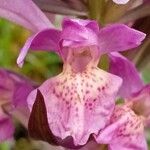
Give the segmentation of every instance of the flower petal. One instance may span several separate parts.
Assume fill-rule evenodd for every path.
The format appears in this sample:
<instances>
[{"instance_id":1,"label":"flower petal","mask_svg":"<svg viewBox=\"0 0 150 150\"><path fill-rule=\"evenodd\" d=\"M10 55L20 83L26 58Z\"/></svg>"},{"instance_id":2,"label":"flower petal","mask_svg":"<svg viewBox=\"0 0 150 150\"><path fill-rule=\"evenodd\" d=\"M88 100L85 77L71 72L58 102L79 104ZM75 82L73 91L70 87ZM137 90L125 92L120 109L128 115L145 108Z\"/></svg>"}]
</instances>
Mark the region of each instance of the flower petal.
<instances>
[{"instance_id":1,"label":"flower petal","mask_svg":"<svg viewBox=\"0 0 150 150\"><path fill-rule=\"evenodd\" d=\"M36 32L49 27L53 27L53 25L51 23L42 12L32 1L33 0L15 0L15 4L14 5L14 1L8 0L1 0L0 3L0 16L16 23L25 27L26 28L30 29L31 31Z\"/></svg>"},{"instance_id":2,"label":"flower petal","mask_svg":"<svg viewBox=\"0 0 150 150\"><path fill-rule=\"evenodd\" d=\"M46 105L49 127L54 135L60 139L64 139L71 136L76 146L80 145L84 145L88 141L89 137L92 133L98 134L101 129L104 128L109 119L114 107L115 103L115 97L121 84L121 79L118 77L107 73L95 67L91 70L87 70L81 73L76 74L72 72L66 71L54 78L47 80L43 85L39 87L39 89L44 97L44 100ZM28 104L31 111L36 97L36 90L29 95L28 100Z\"/></svg>"},{"instance_id":3,"label":"flower petal","mask_svg":"<svg viewBox=\"0 0 150 150\"><path fill-rule=\"evenodd\" d=\"M87 20L73 19L64 19L63 23L62 25L63 29L62 33L61 38L63 41L62 46L65 47L65 46L74 47L94 45L98 46L98 39L97 35L99 31L99 27L97 23L94 21Z\"/></svg>"},{"instance_id":4,"label":"flower petal","mask_svg":"<svg viewBox=\"0 0 150 150\"><path fill-rule=\"evenodd\" d=\"M36 87L36 86L35 82L34 84L28 79L11 71L7 70L1 68L0 71L0 120L4 120L4 126L8 121L8 126L13 126L11 122L11 118L15 117L19 122L25 126L27 126L28 119L29 117L29 112L30 114L27 104L27 97L32 90ZM9 132L7 125L6 126L7 130L2 132L6 133L6 137L7 135L8 130ZM3 128L3 121L2 124L0 122L0 128ZM12 134L12 131L10 131L10 134ZM9 116L7 115L5 114L9 114Z\"/></svg>"},{"instance_id":5,"label":"flower petal","mask_svg":"<svg viewBox=\"0 0 150 150\"><path fill-rule=\"evenodd\" d=\"M118 4L125 4L129 2L129 0L114 0L112 1Z\"/></svg>"},{"instance_id":6,"label":"flower petal","mask_svg":"<svg viewBox=\"0 0 150 150\"><path fill-rule=\"evenodd\" d=\"M146 141L144 134L144 129L143 118L139 116L136 115L128 106L124 105L119 105L121 106L116 106L116 107L110 121L110 124L105 128L101 131L97 138L96 137L97 142L102 143L109 144L110 150L120 150L119 148L121 148L121 150L137 150L137 149L142 150L147 150L147 146Z\"/></svg>"},{"instance_id":7,"label":"flower petal","mask_svg":"<svg viewBox=\"0 0 150 150\"><path fill-rule=\"evenodd\" d=\"M138 91L142 88L144 84L141 78L140 77L138 72L134 64L122 55L116 52L114 52L109 54L110 63L110 67L109 68L111 73L119 76L123 79L123 83L119 91L119 96L124 97L130 97L131 95L132 94Z\"/></svg>"},{"instance_id":8,"label":"flower petal","mask_svg":"<svg viewBox=\"0 0 150 150\"><path fill-rule=\"evenodd\" d=\"M0 143L4 141L12 138L13 137L14 129L15 131L13 124L11 120L7 118L3 119L5 118L1 119L0 117Z\"/></svg>"},{"instance_id":9,"label":"flower petal","mask_svg":"<svg viewBox=\"0 0 150 150\"><path fill-rule=\"evenodd\" d=\"M107 53L115 51L123 51L136 47L141 44L146 35L145 34L141 32L131 28L125 25L121 24L113 24L115 25L110 25L100 30L99 37L99 42L100 52L103 53Z\"/></svg>"},{"instance_id":10,"label":"flower petal","mask_svg":"<svg viewBox=\"0 0 150 150\"><path fill-rule=\"evenodd\" d=\"M39 50L54 51L58 53L59 48L59 44L58 44L60 37L60 31L55 29L46 29L42 30L36 34L32 36L29 38L28 39L25 44L23 48L22 48L17 60L17 63L21 68L24 62L25 57L27 54L29 49L31 48L33 50Z\"/></svg>"},{"instance_id":11,"label":"flower petal","mask_svg":"<svg viewBox=\"0 0 150 150\"><path fill-rule=\"evenodd\" d=\"M86 19L87 20L83 19L85 20L81 19L69 19L65 18L63 21L62 25L64 30L66 28L69 26L78 26L79 27L80 26L88 28L92 30L94 31L92 32L98 33L99 31L99 27L98 23L94 20L90 20Z\"/></svg>"},{"instance_id":12,"label":"flower petal","mask_svg":"<svg viewBox=\"0 0 150 150\"><path fill-rule=\"evenodd\" d=\"M26 78L11 71L7 70L1 68L0 71L0 100L2 103L3 104L8 102L12 103L15 107L21 107L21 106L25 107L26 106L27 108L27 104L26 100L27 96L34 88L33 89L34 85L36 87L31 81Z\"/></svg>"}]
</instances>

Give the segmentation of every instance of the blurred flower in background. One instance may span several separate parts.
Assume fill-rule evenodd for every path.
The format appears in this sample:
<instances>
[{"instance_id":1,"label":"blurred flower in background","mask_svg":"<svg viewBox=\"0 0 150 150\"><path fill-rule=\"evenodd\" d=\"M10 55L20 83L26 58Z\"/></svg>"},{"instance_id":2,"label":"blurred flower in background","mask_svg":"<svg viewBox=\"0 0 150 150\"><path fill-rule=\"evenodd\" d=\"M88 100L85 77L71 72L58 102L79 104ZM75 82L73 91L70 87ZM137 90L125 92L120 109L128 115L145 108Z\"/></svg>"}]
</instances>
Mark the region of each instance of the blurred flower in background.
<instances>
[{"instance_id":1,"label":"blurred flower in background","mask_svg":"<svg viewBox=\"0 0 150 150\"><path fill-rule=\"evenodd\" d=\"M68 18L94 19L99 22L100 28L113 23L124 23L129 26L139 30L147 34L146 38L140 47L135 48L131 51L123 52L122 55L114 54L108 56L104 55L101 58L99 65L103 69L108 71L108 67L116 66L116 70L112 69L109 71L123 78L123 84L125 89L120 90L120 95L123 95L123 97L130 97L131 93L137 92L144 85L143 81L146 83L150 82L150 78L149 74L150 70L150 66L149 59L150 55L149 50L150 46L149 35L149 27L150 19L149 21L150 9L149 0L145 1L140 0L138 1L134 0L130 1L124 0L125 1L99 0L75 0L77 1L69 0L33 0L36 5L41 9L50 20L50 22L41 14L39 15L39 11L34 4L31 8L37 11L32 17L30 10L32 9L27 5L33 2L23 0L24 5L19 6L19 12L17 12L18 8L13 7L11 6L16 6L13 1L6 12L5 8L9 2L1 0L0 5L0 15L7 19L11 17L11 22L20 12L24 17L23 19L19 17L18 18L19 23L31 30L33 34L31 36L36 32L48 26L54 29L54 24L59 30L61 27L61 23L63 18L67 16ZM35 53L31 51L27 56L25 64L22 69L18 68L16 64L16 59L18 55L20 49L24 44L26 39L30 36L30 32L19 26L13 24L1 18L0 23L0 66L14 71L18 73L24 74L39 84L40 84L49 77L56 75L62 71L62 61L55 53L41 52ZM24 89L30 89L27 93L35 87L28 85L19 84L16 86L15 94L17 98L15 102L15 107L20 105L19 101L20 97L26 95ZM40 150L43 144L36 144L29 140L25 141L25 142L21 140L22 143L25 143L24 148L26 147L25 144L30 142L27 149L35 147ZM9 113L5 110L10 110L10 107L5 107L8 109L4 109L6 118L11 118ZM49 47L54 41L49 41L47 46L46 50L54 50ZM14 145L14 149L17 149L18 144L19 140L18 139ZM98 149L105 149L107 146L98 146ZM10 10L15 13L14 17L13 14L7 15ZM3 144L0 148L7 148L7 144ZM139 73L133 69L135 66L139 69ZM12 127L12 133L10 132L11 136L14 131L14 124ZM43 47L37 47L37 50L43 50ZM33 50L35 49L35 45L29 47ZM34 24L29 21L35 18ZM16 129L20 129L20 126L15 125ZM144 109L140 107L138 107L139 111ZM46 149L47 145L44 143L44 149ZM149 134L147 134L147 140L149 140ZM4 82L4 77L2 77L2 82ZM129 58L133 63L126 59ZM142 97L142 99L147 99L149 98ZM3 90L1 96L5 93ZM20 2L16 0L16 4ZM119 64L120 68L115 64ZM9 70L5 72L9 74ZM143 78L142 82L139 78ZM10 90L12 93L11 87L10 83ZM24 91L22 95L20 91ZM28 139L27 135L24 139ZM26 15L25 12L29 14L31 15ZM13 99L9 97L8 100ZM37 15L38 14L38 18L36 21ZM48 146L49 149L53 148ZM114 38L110 38L110 42L111 40ZM124 68L129 68L125 70ZM20 104L23 106L25 104ZM45 42L44 36L43 39ZM36 84L32 82L34 85ZM11 9L16 8L13 10Z\"/></svg>"}]
</instances>

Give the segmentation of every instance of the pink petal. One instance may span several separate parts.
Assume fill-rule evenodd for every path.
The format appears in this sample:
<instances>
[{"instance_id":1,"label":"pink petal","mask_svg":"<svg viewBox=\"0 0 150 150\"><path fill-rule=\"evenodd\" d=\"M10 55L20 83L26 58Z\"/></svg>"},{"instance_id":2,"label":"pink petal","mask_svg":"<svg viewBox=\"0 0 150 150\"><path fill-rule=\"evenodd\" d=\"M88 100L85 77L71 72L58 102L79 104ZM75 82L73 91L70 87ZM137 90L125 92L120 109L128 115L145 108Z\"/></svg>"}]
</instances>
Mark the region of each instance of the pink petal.
<instances>
[{"instance_id":1,"label":"pink petal","mask_svg":"<svg viewBox=\"0 0 150 150\"><path fill-rule=\"evenodd\" d=\"M15 114L15 118L16 118L22 123L25 125L24 123L26 123L28 119L29 115L29 110L27 104L27 97L30 92L34 89L35 84L34 84L30 81L24 77L19 75L15 73L4 69L0 69L0 110L2 109L1 107L9 114L13 115L14 116ZM2 114L0 117L1 120L1 117L5 116L3 113Z\"/></svg>"},{"instance_id":2,"label":"pink petal","mask_svg":"<svg viewBox=\"0 0 150 150\"><path fill-rule=\"evenodd\" d=\"M97 23L95 21L91 20L72 19L71 19L64 19L62 26L63 26L63 30L62 31L60 44L61 48L61 52L63 59L66 59L68 56L70 51L80 51L82 54L82 50L84 49L88 49L91 48L90 52L91 54L96 53L94 54L97 60L98 58L99 60L99 55L100 57L98 46L99 46L98 39L99 27Z\"/></svg>"},{"instance_id":3,"label":"pink petal","mask_svg":"<svg viewBox=\"0 0 150 150\"><path fill-rule=\"evenodd\" d=\"M62 25L64 30L66 28L69 26L75 26L80 27L78 26L82 27L80 26L88 28L92 30L94 31L92 32L98 33L99 31L99 27L98 23L94 20L82 19L69 19L65 18L63 21Z\"/></svg>"},{"instance_id":4,"label":"pink petal","mask_svg":"<svg viewBox=\"0 0 150 150\"><path fill-rule=\"evenodd\" d=\"M98 46L98 38L97 33L98 35L99 29L98 24L94 21L87 20L73 19L65 19L63 22L62 26L63 28L61 38L63 42L62 45L64 47L68 47L66 46L73 47L86 46L93 45Z\"/></svg>"},{"instance_id":5,"label":"pink petal","mask_svg":"<svg viewBox=\"0 0 150 150\"><path fill-rule=\"evenodd\" d=\"M13 125L12 120L8 119L9 118L1 119L0 117L0 143L5 141L6 140L11 139L13 136L14 130L15 130Z\"/></svg>"},{"instance_id":6,"label":"pink petal","mask_svg":"<svg viewBox=\"0 0 150 150\"><path fill-rule=\"evenodd\" d=\"M123 79L123 83L119 91L119 96L124 97L130 97L131 95L132 94L138 91L142 88L144 84L141 78L140 77L138 72L134 64L122 55L116 52L114 52L109 54L110 64L110 71L111 73L121 77Z\"/></svg>"},{"instance_id":7,"label":"pink petal","mask_svg":"<svg viewBox=\"0 0 150 150\"><path fill-rule=\"evenodd\" d=\"M53 27L53 25L51 23L42 12L32 1L33 0L15 0L15 4L13 0L1 0L0 3L0 16L20 25L31 30L31 31L36 32L49 27Z\"/></svg>"},{"instance_id":8,"label":"pink petal","mask_svg":"<svg viewBox=\"0 0 150 150\"><path fill-rule=\"evenodd\" d=\"M114 0L112 1L118 4L125 4L129 2L129 0Z\"/></svg>"},{"instance_id":9,"label":"pink petal","mask_svg":"<svg viewBox=\"0 0 150 150\"><path fill-rule=\"evenodd\" d=\"M29 38L28 39L25 44L23 48L22 48L17 60L17 63L21 68L24 62L25 57L27 54L30 48L33 50L39 50L54 51L58 52L59 48L59 44L58 44L60 37L60 32L59 30L51 29L46 29L42 30L31 37Z\"/></svg>"},{"instance_id":10,"label":"pink petal","mask_svg":"<svg viewBox=\"0 0 150 150\"><path fill-rule=\"evenodd\" d=\"M0 121L2 120L2 125L0 122L0 131L1 129L1 128L6 127L6 130L3 131L3 135L5 140L5 136L8 136L13 134L13 127L14 128L11 120L12 116L25 126L27 126L27 122L29 117L29 112L30 114L27 104L27 97L32 90L36 87L35 82L34 84L29 80L26 78L11 71L7 70L1 68L0 71ZM8 128L11 128L12 130L9 131ZM5 114L3 110L5 110L6 114ZM1 130L0 132L0 137L1 135ZM5 115L8 114L9 114L9 116ZM0 138L2 138L1 136ZM11 133L8 133L9 132Z\"/></svg>"},{"instance_id":11,"label":"pink petal","mask_svg":"<svg viewBox=\"0 0 150 150\"><path fill-rule=\"evenodd\" d=\"M119 88L121 84L121 79L118 77L107 73L93 66L92 70L86 70L81 73L75 73L64 70L64 72L56 77L48 80L42 85L39 88L39 89L44 97L44 100L46 105L49 127L53 134L60 139L64 139L70 136L73 138L75 145L84 145L88 141L89 137L92 133L98 134L101 129L104 128L109 119L114 107L115 103L115 97ZM35 100L36 94L36 90L29 95L28 100L28 104L31 111L32 107Z\"/></svg>"},{"instance_id":12,"label":"pink petal","mask_svg":"<svg viewBox=\"0 0 150 150\"><path fill-rule=\"evenodd\" d=\"M107 53L115 51L124 51L139 46L145 37L146 36L145 34L141 32L131 28L125 25L121 24L112 24L114 25L110 25L100 30L99 37L99 42L100 52L103 53Z\"/></svg>"},{"instance_id":13,"label":"pink petal","mask_svg":"<svg viewBox=\"0 0 150 150\"><path fill-rule=\"evenodd\" d=\"M105 128L100 133L97 138L96 137L97 142L102 143L109 144L110 150L120 150L119 148L121 148L121 150L137 150L137 149L142 150L147 150L147 146L146 141L144 135L143 117L138 116L131 110L129 106L125 105L119 105L121 106L116 106L116 107L110 121L110 124Z\"/></svg>"},{"instance_id":14,"label":"pink petal","mask_svg":"<svg viewBox=\"0 0 150 150\"><path fill-rule=\"evenodd\" d=\"M34 88L32 87L36 86L29 80L22 76L15 73L11 71L7 70L1 68L0 71L0 101L4 103L8 103L8 102L12 103L15 107L19 107L24 106L25 108L25 104L27 106L26 100L27 96Z\"/></svg>"},{"instance_id":15,"label":"pink petal","mask_svg":"<svg viewBox=\"0 0 150 150\"><path fill-rule=\"evenodd\" d=\"M16 83L13 96L13 105L16 107L27 107L27 105L26 101L27 97L32 90L34 89L32 85L27 82L23 82L21 83Z\"/></svg>"}]
</instances>

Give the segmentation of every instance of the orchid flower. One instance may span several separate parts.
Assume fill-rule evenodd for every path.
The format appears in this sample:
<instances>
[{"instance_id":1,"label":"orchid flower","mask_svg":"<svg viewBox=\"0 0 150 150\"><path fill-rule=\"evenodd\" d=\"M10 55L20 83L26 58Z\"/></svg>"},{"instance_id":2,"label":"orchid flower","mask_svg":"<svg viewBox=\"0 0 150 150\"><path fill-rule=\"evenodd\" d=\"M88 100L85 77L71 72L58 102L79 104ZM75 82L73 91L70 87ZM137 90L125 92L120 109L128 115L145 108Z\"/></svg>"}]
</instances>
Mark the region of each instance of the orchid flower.
<instances>
[{"instance_id":1,"label":"orchid flower","mask_svg":"<svg viewBox=\"0 0 150 150\"><path fill-rule=\"evenodd\" d=\"M10 71L2 69L0 69L0 142L4 141L13 137L14 129L13 121L12 120L13 116L18 117L15 119L18 119L23 125L27 124L27 123L29 116L29 112L26 99L29 93L34 89L30 82L26 79L25 78Z\"/></svg>"},{"instance_id":2,"label":"orchid flower","mask_svg":"<svg viewBox=\"0 0 150 150\"><path fill-rule=\"evenodd\" d=\"M71 19L64 19L62 26L62 30L55 29L44 15L31 0L16 0L16 4L14 7L13 3L8 0L2 1L0 3L1 8L0 11L0 15L19 24L32 30L34 34L29 38L22 49L17 61L17 62L21 67L23 65L25 56L30 48L33 50L39 50L54 51L61 57L64 64L62 73L57 76L47 80L37 89L30 94L28 98L28 105L31 112L31 116L29 122L29 131L31 136L40 139L48 141L50 144L52 139L56 144L66 145L71 136L72 146L80 146L86 144L90 136L93 134L97 135L107 124L113 111L115 104L115 99L122 82L121 78L115 75L106 72L98 68L97 66L100 56L104 54L108 54L115 51L122 51L136 47L141 44L141 41L145 38L145 34L139 31L132 29L125 25L119 24L110 25L100 29L97 23L91 20ZM24 13L27 9L31 12L29 18ZM37 112L40 115L36 115Z\"/></svg>"},{"instance_id":3,"label":"orchid flower","mask_svg":"<svg viewBox=\"0 0 150 150\"><path fill-rule=\"evenodd\" d=\"M44 36L47 32L47 37L53 40L56 34L55 45L52 45L56 52L61 56L64 63L63 72L59 75L48 80L44 83L38 88L43 96L47 114L49 129L55 136L63 140L68 137L72 137L74 145L84 145L88 141L90 134L97 134L103 128L104 128L109 119L114 108L115 102L114 100L121 84L121 79L98 68L97 66L99 58L102 54L106 53L110 53L112 51L122 51L139 45L141 41L145 35L138 31L132 29L124 25L117 24L104 28L100 30L96 22L88 20L70 19L64 19L62 27L62 31L51 29L44 31ZM23 51L27 51L27 48L38 45L38 47L41 40L42 43L43 33L39 33L25 44L25 47L23 48L20 56L24 55ZM37 89L30 94L28 98L28 104L31 110L36 99ZM51 38L50 34L55 35ZM93 122L98 122L94 125Z\"/></svg>"},{"instance_id":4,"label":"orchid flower","mask_svg":"<svg viewBox=\"0 0 150 150\"><path fill-rule=\"evenodd\" d=\"M108 144L110 150L147 150L146 138L144 132L144 127L149 127L150 119L150 85L145 85L139 92L135 93L129 98L125 100L126 102L125 104L121 104L116 106L112 116L110 120L110 124L101 132L97 138L98 143Z\"/></svg>"}]
</instances>

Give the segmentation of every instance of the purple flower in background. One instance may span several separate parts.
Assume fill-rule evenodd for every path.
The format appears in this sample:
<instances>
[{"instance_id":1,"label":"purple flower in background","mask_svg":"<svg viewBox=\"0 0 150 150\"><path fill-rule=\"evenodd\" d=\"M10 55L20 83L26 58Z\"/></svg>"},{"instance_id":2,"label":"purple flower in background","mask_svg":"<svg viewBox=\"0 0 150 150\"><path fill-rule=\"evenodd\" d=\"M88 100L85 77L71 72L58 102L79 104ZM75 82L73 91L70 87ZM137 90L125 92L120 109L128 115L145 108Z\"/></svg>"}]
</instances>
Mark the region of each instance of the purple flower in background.
<instances>
[{"instance_id":1,"label":"purple flower in background","mask_svg":"<svg viewBox=\"0 0 150 150\"><path fill-rule=\"evenodd\" d=\"M126 103L125 104L117 105L110 120L110 122L108 126L101 132L97 138L98 143L108 144L110 150L132 150L145 150L149 149L147 147L146 140L144 132L144 127L149 127L150 123L150 85L146 85L138 92L132 95L130 98L126 99Z\"/></svg>"},{"instance_id":2,"label":"purple flower in background","mask_svg":"<svg viewBox=\"0 0 150 150\"><path fill-rule=\"evenodd\" d=\"M138 71L137 70L134 64L125 57L122 55L116 52L114 52L109 54L109 59L110 63L109 68L109 72L118 76L122 78L123 79L123 83L119 91L118 95L123 98L126 98L131 96L131 94L132 94L139 91L143 86L144 85L143 81L142 81Z\"/></svg>"},{"instance_id":3,"label":"purple flower in background","mask_svg":"<svg viewBox=\"0 0 150 150\"><path fill-rule=\"evenodd\" d=\"M50 133L56 137L56 143L64 146L68 144L68 138L72 137L72 145L78 146L79 145L84 145L92 134L97 135L101 129L105 127L109 120L114 108L116 95L122 82L121 78L115 75L106 72L98 68L97 66L100 56L104 54L109 54L115 51L123 51L138 46L145 37L145 34L136 30L132 29L125 25L119 24L110 25L104 28L100 29L96 21L75 19L64 19L61 30L54 29L50 22L36 6L31 0L16 0L15 3L8 0L2 0L0 3L0 15L25 27L32 30L34 34L29 38L22 49L17 61L17 62L21 67L24 63L24 59L29 49L36 50L55 51L62 59L64 64L62 73L57 76L50 79L45 82L36 90L31 93L28 98L28 104L31 111L31 115L29 123L29 129L30 135L38 139L41 139L50 142L53 138ZM27 9L30 14L27 18L26 14ZM38 134L38 137L34 136Z\"/></svg>"},{"instance_id":4,"label":"purple flower in background","mask_svg":"<svg viewBox=\"0 0 150 150\"><path fill-rule=\"evenodd\" d=\"M0 107L0 143L8 139L11 139L13 137L14 129L13 123L11 118L4 113Z\"/></svg>"},{"instance_id":5,"label":"purple flower in background","mask_svg":"<svg viewBox=\"0 0 150 150\"><path fill-rule=\"evenodd\" d=\"M30 82L26 79L10 71L2 69L0 69L0 142L1 142L8 139L13 137L14 129L13 121L12 120L12 116L15 116L22 124L26 126L29 116L29 111L27 107L27 102L26 100L29 93L34 89Z\"/></svg>"}]
</instances>

